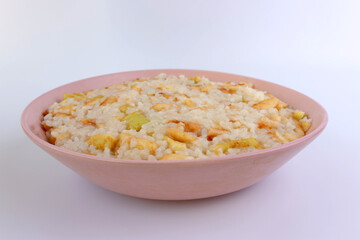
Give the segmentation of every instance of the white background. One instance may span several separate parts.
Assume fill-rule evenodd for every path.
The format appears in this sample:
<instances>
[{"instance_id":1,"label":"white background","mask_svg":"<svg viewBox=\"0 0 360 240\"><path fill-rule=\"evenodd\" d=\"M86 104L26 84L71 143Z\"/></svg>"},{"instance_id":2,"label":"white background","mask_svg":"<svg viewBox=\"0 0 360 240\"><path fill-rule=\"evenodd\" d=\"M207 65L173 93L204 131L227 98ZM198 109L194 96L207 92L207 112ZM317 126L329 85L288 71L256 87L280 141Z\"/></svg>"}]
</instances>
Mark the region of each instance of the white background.
<instances>
[{"instance_id":1,"label":"white background","mask_svg":"<svg viewBox=\"0 0 360 240\"><path fill-rule=\"evenodd\" d=\"M339 1L312 0L278 1L164 1L24 1L0 0L0 84L1 90L0 117L0 239L224 239L360 239L360 149L358 137L360 130L359 97L360 63L360 1ZM329 125L318 139L279 170L257 185L236 193L211 199L179 202L151 201L127 197L104 190L81 178L35 146L22 132L19 122L21 112L30 101L44 92L60 85L91 76L123 71L155 68L184 68L222 71L251 76L278 83L300 91L317 100L329 111Z\"/></svg>"}]
</instances>

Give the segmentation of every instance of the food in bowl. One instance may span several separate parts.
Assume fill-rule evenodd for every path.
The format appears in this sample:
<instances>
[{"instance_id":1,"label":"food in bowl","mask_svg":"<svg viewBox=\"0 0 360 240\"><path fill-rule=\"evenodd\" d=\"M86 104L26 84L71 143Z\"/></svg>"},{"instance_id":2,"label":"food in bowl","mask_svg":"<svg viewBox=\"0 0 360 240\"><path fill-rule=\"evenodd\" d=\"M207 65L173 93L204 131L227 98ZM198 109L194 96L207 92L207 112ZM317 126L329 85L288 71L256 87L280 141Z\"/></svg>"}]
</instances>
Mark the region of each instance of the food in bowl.
<instances>
[{"instance_id":1,"label":"food in bowl","mask_svg":"<svg viewBox=\"0 0 360 240\"><path fill-rule=\"evenodd\" d=\"M94 155L125 159L158 160L182 160L231 155L259 150L274 147L295 140L304 136L311 126L311 120L305 112L291 108L284 102L267 92L255 89L251 83L239 82L214 82L201 76L190 77L161 74L152 78L141 78L125 83L120 83L103 88L95 89L81 93L64 93L62 101L53 103L44 113L43 128L50 143L74 151Z\"/></svg>"},{"instance_id":2,"label":"food in bowl","mask_svg":"<svg viewBox=\"0 0 360 240\"><path fill-rule=\"evenodd\" d=\"M181 69L157 69L153 70L142 70L109 74L76 81L59 87L41 95L32 101L24 110L21 117L21 125L26 135L39 147L81 176L99 186L115 192L132 196L151 199L172 200L182 200L206 198L225 194L249 187L265 178L282 166L319 136L326 126L328 121L327 112L321 105L311 98L301 93L283 86L254 78L233 74L210 71ZM295 109L300 109L305 111L311 119L311 128L306 132L306 136L300 138L292 142L267 149L239 154L223 154L219 153L216 157L173 161L158 161L123 159L112 157L102 157L106 154L100 154L96 156L81 153L64 148L49 144L42 128L43 117L42 113L65 93L78 93L136 79L140 77L152 78L162 72L170 75L203 76L215 81L251 82L257 88L271 93L278 98L286 102ZM292 118L292 114L288 114L289 122ZM142 128L147 125L143 123Z\"/></svg>"}]
</instances>

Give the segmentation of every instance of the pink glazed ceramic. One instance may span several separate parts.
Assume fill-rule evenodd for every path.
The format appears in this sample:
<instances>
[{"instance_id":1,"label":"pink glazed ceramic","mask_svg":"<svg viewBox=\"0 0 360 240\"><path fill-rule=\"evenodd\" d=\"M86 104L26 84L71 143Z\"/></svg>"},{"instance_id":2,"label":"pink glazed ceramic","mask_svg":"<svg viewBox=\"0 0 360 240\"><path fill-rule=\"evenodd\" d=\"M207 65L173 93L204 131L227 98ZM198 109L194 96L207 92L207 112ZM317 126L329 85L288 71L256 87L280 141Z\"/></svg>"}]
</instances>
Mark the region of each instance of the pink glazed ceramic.
<instances>
[{"instance_id":1,"label":"pink glazed ceramic","mask_svg":"<svg viewBox=\"0 0 360 240\"><path fill-rule=\"evenodd\" d=\"M247 187L259 181L273 172L299 152L319 135L327 125L327 114L322 106L310 98L298 92L276 84L252 78L232 74L209 71L174 69L176 70L161 69L159 70L146 70L117 73L90 78L74 82L57 88L42 95L30 103L23 112L21 119L21 124L27 136L35 143L44 150L77 173L92 182L102 187L119 193L142 198L169 200L180 200L206 198L233 192ZM55 146L47 142L44 132L40 124L42 120L42 112L54 102L59 101L64 93L80 92L117 83L136 79L138 77L152 77L160 73L191 76L204 76L214 81L232 81L236 82L243 81L253 83L258 89L265 90L285 101L295 108L301 109L308 113L313 120L313 124L307 135L299 139L281 146L250 153L222 157L192 160L160 161L156 162L136 160L117 159L93 156L75 152Z\"/></svg>"}]
</instances>

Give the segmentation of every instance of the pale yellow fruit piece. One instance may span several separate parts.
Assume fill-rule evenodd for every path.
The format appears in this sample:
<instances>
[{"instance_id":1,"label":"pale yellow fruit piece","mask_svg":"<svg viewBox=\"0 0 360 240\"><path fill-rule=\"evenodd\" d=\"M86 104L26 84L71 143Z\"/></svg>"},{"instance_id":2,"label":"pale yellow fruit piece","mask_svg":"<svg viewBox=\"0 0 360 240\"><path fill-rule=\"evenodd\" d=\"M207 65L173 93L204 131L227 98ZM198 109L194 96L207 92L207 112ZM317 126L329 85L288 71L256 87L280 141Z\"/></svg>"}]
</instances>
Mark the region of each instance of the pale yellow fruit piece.
<instances>
[{"instance_id":1,"label":"pale yellow fruit piece","mask_svg":"<svg viewBox=\"0 0 360 240\"><path fill-rule=\"evenodd\" d=\"M110 96L106 98L100 105L100 106L104 106L115 103L118 101L118 97L112 96Z\"/></svg>"},{"instance_id":2,"label":"pale yellow fruit piece","mask_svg":"<svg viewBox=\"0 0 360 240\"><path fill-rule=\"evenodd\" d=\"M210 151L211 151L217 155L221 154L220 153L220 150L219 152L220 148L224 154L225 153L230 149L228 148L232 148L235 144L236 141L234 140L230 141L224 142L223 143L219 143L212 147Z\"/></svg>"},{"instance_id":3,"label":"pale yellow fruit piece","mask_svg":"<svg viewBox=\"0 0 360 240\"><path fill-rule=\"evenodd\" d=\"M164 136L164 139L168 144L171 150L176 151L184 151L186 148L186 144L178 141L176 141L166 136Z\"/></svg>"},{"instance_id":4,"label":"pale yellow fruit piece","mask_svg":"<svg viewBox=\"0 0 360 240\"><path fill-rule=\"evenodd\" d=\"M129 106L130 105L126 104L119 107L120 112L125 113L129 107Z\"/></svg>"},{"instance_id":5,"label":"pale yellow fruit piece","mask_svg":"<svg viewBox=\"0 0 360 240\"><path fill-rule=\"evenodd\" d=\"M170 123L174 123L184 127L184 131L187 132L192 132L198 134L200 133L201 125L199 123L193 122L185 122L174 119L175 120L171 120L167 122Z\"/></svg>"},{"instance_id":6,"label":"pale yellow fruit piece","mask_svg":"<svg viewBox=\"0 0 360 240\"><path fill-rule=\"evenodd\" d=\"M159 160L184 160L189 156L182 154L166 154L162 156Z\"/></svg>"},{"instance_id":7,"label":"pale yellow fruit piece","mask_svg":"<svg viewBox=\"0 0 360 240\"><path fill-rule=\"evenodd\" d=\"M282 134L277 131L275 131L274 136L275 137L282 143L284 144L289 142Z\"/></svg>"},{"instance_id":8,"label":"pale yellow fruit piece","mask_svg":"<svg viewBox=\"0 0 360 240\"><path fill-rule=\"evenodd\" d=\"M171 106L173 105L170 103L158 103L154 105L150 108L156 111L159 111L164 110L170 107Z\"/></svg>"},{"instance_id":9,"label":"pale yellow fruit piece","mask_svg":"<svg viewBox=\"0 0 360 240\"><path fill-rule=\"evenodd\" d=\"M143 89L138 88L136 84L129 86L132 87L130 88L136 91L140 94L141 94L142 90Z\"/></svg>"},{"instance_id":10,"label":"pale yellow fruit piece","mask_svg":"<svg viewBox=\"0 0 360 240\"><path fill-rule=\"evenodd\" d=\"M66 111L69 115L71 113L74 107L75 106L71 104L69 105L64 105L58 108L57 110L64 111Z\"/></svg>"},{"instance_id":11,"label":"pale yellow fruit piece","mask_svg":"<svg viewBox=\"0 0 360 240\"><path fill-rule=\"evenodd\" d=\"M203 86L190 86L190 89L195 90L197 90L201 92L208 93L210 93L208 92L214 88L214 86L210 84L209 85Z\"/></svg>"},{"instance_id":12,"label":"pale yellow fruit piece","mask_svg":"<svg viewBox=\"0 0 360 240\"><path fill-rule=\"evenodd\" d=\"M253 88L254 85L252 83L240 82L238 83L237 84L237 85L242 86L246 86L252 88Z\"/></svg>"},{"instance_id":13,"label":"pale yellow fruit piece","mask_svg":"<svg viewBox=\"0 0 360 240\"><path fill-rule=\"evenodd\" d=\"M140 131L141 127L142 129L142 125L143 125L150 122L150 120L148 119L143 115L139 112L133 112L123 118L122 120L126 121L127 126L129 129L133 129L137 131Z\"/></svg>"},{"instance_id":14,"label":"pale yellow fruit piece","mask_svg":"<svg viewBox=\"0 0 360 240\"><path fill-rule=\"evenodd\" d=\"M267 93L265 94L271 98L277 99L278 101L277 105L274 107L277 108L278 110L282 110L280 109L288 107L288 104L282 101L271 94L269 93Z\"/></svg>"},{"instance_id":15,"label":"pale yellow fruit piece","mask_svg":"<svg viewBox=\"0 0 360 240\"><path fill-rule=\"evenodd\" d=\"M187 132L192 132L198 134L199 134L200 128L201 130L201 125L199 123L193 122L189 121L191 122L183 122L184 124L184 131Z\"/></svg>"},{"instance_id":16,"label":"pale yellow fruit piece","mask_svg":"<svg viewBox=\"0 0 360 240\"><path fill-rule=\"evenodd\" d=\"M88 144L95 146L95 148L105 151L105 148L110 148L108 149L113 150L115 147L117 142L117 138L109 134L100 134L102 133L91 136L88 140Z\"/></svg>"},{"instance_id":17,"label":"pale yellow fruit piece","mask_svg":"<svg viewBox=\"0 0 360 240\"><path fill-rule=\"evenodd\" d=\"M280 100L279 101L279 102L276 106L277 109L279 110L283 108L287 108L289 105L286 103Z\"/></svg>"},{"instance_id":18,"label":"pale yellow fruit piece","mask_svg":"<svg viewBox=\"0 0 360 240\"><path fill-rule=\"evenodd\" d=\"M229 82L225 83L220 85L223 87L225 87L230 89L235 90L239 89L239 85L234 85Z\"/></svg>"},{"instance_id":19,"label":"pale yellow fruit piece","mask_svg":"<svg viewBox=\"0 0 360 240\"><path fill-rule=\"evenodd\" d=\"M269 129L276 128L278 123L275 121L268 118L264 116L262 116L259 121L258 123L258 127L261 128L265 128Z\"/></svg>"},{"instance_id":20,"label":"pale yellow fruit piece","mask_svg":"<svg viewBox=\"0 0 360 240\"><path fill-rule=\"evenodd\" d=\"M305 133L309 130L312 124L310 121L304 121L300 122L300 124L302 128Z\"/></svg>"},{"instance_id":21,"label":"pale yellow fruit piece","mask_svg":"<svg viewBox=\"0 0 360 240\"><path fill-rule=\"evenodd\" d=\"M91 98L87 98L85 101L85 105L89 106L94 105L98 102L97 101L101 99L102 98L104 97L101 95L99 95Z\"/></svg>"},{"instance_id":22,"label":"pale yellow fruit piece","mask_svg":"<svg viewBox=\"0 0 360 240\"><path fill-rule=\"evenodd\" d=\"M238 88L239 90L239 86L237 85L233 85L229 83L223 83L225 84L221 84L221 88L219 88L219 90L225 93L230 94L234 94L237 90Z\"/></svg>"},{"instance_id":23,"label":"pale yellow fruit piece","mask_svg":"<svg viewBox=\"0 0 360 240\"><path fill-rule=\"evenodd\" d=\"M197 140L197 137L189 133L177 128L168 128L167 130L167 134L173 139L182 142L189 143L194 141Z\"/></svg>"},{"instance_id":24,"label":"pale yellow fruit piece","mask_svg":"<svg viewBox=\"0 0 360 240\"><path fill-rule=\"evenodd\" d=\"M300 120L305 117L306 113L305 115L305 112L301 111L294 111L292 116L293 116L294 119L299 120Z\"/></svg>"},{"instance_id":25,"label":"pale yellow fruit piece","mask_svg":"<svg viewBox=\"0 0 360 240\"><path fill-rule=\"evenodd\" d=\"M301 136L304 136L305 134L305 133L301 127L298 127L294 129L295 132Z\"/></svg>"},{"instance_id":26,"label":"pale yellow fruit piece","mask_svg":"<svg viewBox=\"0 0 360 240\"><path fill-rule=\"evenodd\" d=\"M63 100L70 98L72 98L76 100L77 101L79 101L85 98L85 95L82 93L64 93L63 96Z\"/></svg>"},{"instance_id":27,"label":"pale yellow fruit piece","mask_svg":"<svg viewBox=\"0 0 360 240\"><path fill-rule=\"evenodd\" d=\"M169 91L173 91L175 89L173 87L169 85L159 84L157 87L158 89L163 90L165 89Z\"/></svg>"},{"instance_id":28,"label":"pale yellow fruit piece","mask_svg":"<svg viewBox=\"0 0 360 240\"><path fill-rule=\"evenodd\" d=\"M74 118L74 116L70 114L66 113L58 112L57 113L53 113L53 117L65 117Z\"/></svg>"},{"instance_id":29,"label":"pale yellow fruit piece","mask_svg":"<svg viewBox=\"0 0 360 240\"><path fill-rule=\"evenodd\" d=\"M213 139L214 138L218 136L229 132L229 130L224 129L216 127L210 127L207 132L207 139L208 141L212 141Z\"/></svg>"},{"instance_id":30,"label":"pale yellow fruit piece","mask_svg":"<svg viewBox=\"0 0 360 240\"><path fill-rule=\"evenodd\" d=\"M285 131L283 136L289 141L293 141L299 138L300 138L300 136L291 132L287 131Z\"/></svg>"},{"instance_id":31,"label":"pale yellow fruit piece","mask_svg":"<svg viewBox=\"0 0 360 240\"><path fill-rule=\"evenodd\" d=\"M220 151L219 150L221 149L223 153L226 153L230 147L231 148L235 143L235 141L226 141L228 142L219 143L212 147L211 150L213 152L218 155L220 154Z\"/></svg>"},{"instance_id":32,"label":"pale yellow fruit piece","mask_svg":"<svg viewBox=\"0 0 360 240\"><path fill-rule=\"evenodd\" d=\"M236 91L236 89L226 87L223 87L219 88L220 91L227 94L234 94Z\"/></svg>"},{"instance_id":33,"label":"pale yellow fruit piece","mask_svg":"<svg viewBox=\"0 0 360 240\"><path fill-rule=\"evenodd\" d=\"M203 87L200 87L199 89L200 91L205 93L209 93L209 91L210 91L215 87L212 85L207 85Z\"/></svg>"},{"instance_id":34,"label":"pale yellow fruit piece","mask_svg":"<svg viewBox=\"0 0 360 240\"><path fill-rule=\"evenodd\" d=\"M200 76L196 76L194 77L189 77L188 79L192 81L196 84L200 82L201 82L202 78Z\"/></svg>"},{"instance_id":35,"label":"pale yellow fruit piece","mask_svg":"<svg viewBox=\"0 0 360 240\"><path fill-rule=\"evenodd\" d=\"M240 148L251 147L258 148L259 146L259 144L256 138L245 138L247 139L235 140L235 144L234 144L233 148Z\"/></svg>"},{"instance_id":36,"label":"pale yellow fruit piece","mask_svg":"<svg viewBox=\"0 0 360 240\"><path fill-rule=\"evenodd\" d=\"M245 138L247 139L236 140L232 140L227 142L219 143L212 147L211 151L218 155L219 154L220 154L219 150L221 149L223 153L225 153L227 152L229 148L244 148L249 147L260 148L258 141L254 138Z\"/></svg>"},{"instance_id":37,"label":"pale yellow fruit piece","mask_svg":"<svg viewBox=\"0 0 360 240\"><path fill-rule=\"evenodd\" d=\"M279 102L280 101L276 98L268 98L270 99L266 99L257 103L252 106L254 109L261 110L266 110L272 108L274 108Z\"/></svg>"},{"instance_id":38,"label":"pale yellow fruit piece","mask_svg":"<svg viewBox=\"0 0 360 240\"><path fill-rule=\"evenodd\" d=\"M295 119L294 118L294 122L296 126L294 130L296 133L302 136L306 135L305 134L303 130L299 121Z\"/></svg>"},{"instance_id":39,"label":"pale yellow fruit piece","mask_svg":"<svg viewBox=\"0 0 360 240\"><path fill-rule=\"evenodd\" d=\"M140 150L148 149L150 154L154 155L157 148L158 148L158 144L155 143L155 142L145 139L140 138L136 138L137 143L136 148Z\"/></svg>"},{"instance_id":40,"label":"pale yellow fruit piece","mask_svg":"<svg viewBox=\"0 0 360 240\"><path fill-rule=\"evenodd\" d=\"M282 119L280 115L276 114L274 114L270 116L270 119L278 122L281 122L281 118Z\"/></svg>"},{"instance_id":41,"label":"pale yellow fruit piece","mask_svg":"<svg viewBox=\"0 0 360 240\"><path fill-rule=\"evenodd\" d=\"M193 101L186 99L185 101L184 99L184 104L189 107L193 107L196 106L196 102L195 104Z\"/></svg>"},{"instance_id":42,"label":"pale yellow fruit piece","mask_svg":"<svg viewBox=\"0 0 360 240\"><path fill-rule=\"evenodd\" d=\"M154 155L157 148L158 148L158 144L153 141L147 140L148 139L139 138L129 134L125 133L121 133L119 137L120 137L120 145L123 144L130 144L131 140L134 139L136 140L136 144L135 148L139 149L140 150L148 149L150 154Z\"/></svg>"}]
</instances>

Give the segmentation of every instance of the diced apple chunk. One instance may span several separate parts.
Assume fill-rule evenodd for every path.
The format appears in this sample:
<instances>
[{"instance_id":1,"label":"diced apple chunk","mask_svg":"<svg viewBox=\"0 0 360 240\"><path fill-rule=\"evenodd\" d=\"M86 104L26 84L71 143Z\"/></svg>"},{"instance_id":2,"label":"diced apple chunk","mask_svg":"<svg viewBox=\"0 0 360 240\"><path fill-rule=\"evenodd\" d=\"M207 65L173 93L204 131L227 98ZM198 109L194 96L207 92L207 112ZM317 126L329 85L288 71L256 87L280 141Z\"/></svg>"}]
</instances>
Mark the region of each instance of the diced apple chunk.
<instances>
[{"instance_id":1,"label":"diced apple chunk","mask_svg":"<svg viewBox=\"0 0 360 240\"><path fill-rule=\"evenodd\" d=\"M189 133L177 128L168 128L167 130L167 134L173 139L182 142L189 143L194 141L197 140L197 137Z\"/></svg>"},{"instance_id":2,"label":"diced apple chunk","mask_svg":"<svg viewBox=\"0 0 360 240\"><path fill-rule=\"evenodd\" d=\"M105 150L105 148L110 148L108 149L112 150L114 149L117 142L117 138L109 134L105 134L99 133L101 134L96 134L90 137L87 142L88 142L89 145L93 145L96 148L100 150Z\"/></svg>"},{"instance_id":3,"label":"diced apple chunk","mask_svg":"<svg viewBox=\"0 0 360 240\"><path fill-rule=\"evenodd\" d=\"M200 76L196 76L194 77L189 77L188 79L192 81L196 84L200 82L201 82L202 78Z\"/></svg>"},{"instance_id":4,"label":"diced apple chunk","mask_svg":"<svg viewBox=\"0 0 360 240\"><path fill-rule=\"evenodd\" d=\"M67 99L72 98L77 101L79 101L85 98L85 95L82 93L64 93L63 96L63 100Z\"/></svg>"},{"instance_id":5,"label":"diced apple chunk","mask_svg":"<svg viewBox=\"0 0 360 240\"><path fill-rule=\"evenodd\" d=\"M70 119L74 118L74 116L70 114L66 113L58 112L54 113L53 112L53 117L69 117Z\"/></svg>"},{"instance_id":6,"label":"diced apple chunk","mask_svg":"<svg viewBox=\"0 0 360 240\"><path fill-rule=\"evenodd\" d=\"M270 119L278 122L281 122L282 119L280 115L276 114L274 114L270 116Z\"/></svg>"},{"instance_id":7,"label":"diced apple chunk","mask_svg":"<svg viewBox=\"0 0 360 240\"><path fill-rule=\"evenodd\" d=\"M142 129L142 125L143 125L150 122L150 120L148 119L143 115L139 112L133 112L123 118L124 122L125 120L127 124L127 126L129 129L133 129L137 131L140 131L141 127Z\"/></svg>"},{"instance_id":8,"label":"diced apple chunk","mask_svg":"<svg viewBox=\"0 0 360 240\"><path fill-rule=\"evenodd\" d=\"M312 124L310 121L301 121L300 124L302 128L305 133L309 130Z\"/></svg>"},{"instance_id":9,"label":"diced apple chunk","mask_svg":"<svg viewBox=\"0 0 360 240\"><path fill-rule=\"evenodd\" d=\"M159 160L184 160L189 156L182 154L166 154L162 156Z\"/></svg>"},{"instance_id":10,"label":"diced apple chunk","mask_svg":"<svg viewBox=\"0 0 360 240\"><path fill-rule=\"evenodd\" d=\"M158 103L154 105L150 108L156 111L161 111L166 109L170 107L171 106L173 105L170 103Z\"/></svg>"},{"instance_id":11,"label":"diced apple chunk","mask_svg":"<svg viewBox=\"0 0 360 240\"><path fill-rule=\"evenodd\" d=\"M301 111L294 111L293 114L293 118L297 120L300 120L305 117L306 113L305 115L305 112Z\"/></svg>"},{"instance_id":12,"label":"diced apple chunk","mask_svg":"<svg viewBox=\"0 0 360 240\"><path fill-rule=\"evenodd\" d=\"M229 132L229 130L217 127L210 127L207 132L207 139L208 141L212 141L213 139L214 138L218 136Z\"/></svg>"},{"instance_id":13,"label":"diced apple chunk","mask_svg":"<svg viewBox=\"0 0 360 240\"><path fill-rule=\"evenodd\" d=\"M69 105L65 105L61 106L56 110L60 111L58 110L62 111L65 111L69 114L71 114L72 111L74 107L75 106L71 104Z\"/></svg>"},{"instance_id":14,"label":"diced apple chunk","mask_svg":"<svg viewBox=\"0 0 360 240\"><path fill-rule=\"evenodd\" d=\"M275 108L279 102L280 101L276 98L269 98L257 103L252 106L254 109L261 110L266 110L271 108Z\"/></svg>"},{"instance_id":15,"label":"diced apple chunk","mask_svg":"<svg viewBox=\"0 0 360 240\"><path fill-rule=\"evenodd\" d=\"M99 95L91 98L87 98L85 101L85 105L90 106L95 105L98 101L99 100L104 97L101 95Z\"/></svg>"},{"instance_id":16,"label":"diced apple chunk","mask_svg":"<svg viewBox=\"0 0 360 240\"><path fill-rule=\"evenodd\" d=\"M140 150L148 149L150 154L154 155L157 148L158 148L158 144L153 141L147 140L148 139L139 138L127 133L122 132L119 136L120 139L119 142L120 147L123 144L130 144L131 140L135 139L136 140L136 144L135 148L139 149Z\"/></svg>"},{"instance_id":17,"label":"diced apple chunk","mask_svg":"<svg viewBox=\"0 0 360 240\"><path fill-rule=\"evenodd\" d=\"M275 137L282 143L284 144L289 142L282 134L277 131L275 131L274 136Z\"/></svg>"},{"instance_id":18,"label":"diced apple chunk","mask_svg":"<svg viewBox=\"0 0 360 240\"><path fill-rule=\"evenodd\" d=\"M300 138L300 136L294 133L287 131L285 131L283 136L289 141L293 141L299 138Z\"/></svg>"},{"instance_id":19,"label":"diced apple chunk","mask_svg":"<svg viewBox=\"0 0 360 240\"><path fill-rule=\"evenodd\" d=\"M126 104L119 107L120 112L125 113L129 107L129 106L130 105Z\"/></svg>"},{"instance_id":20,"label":"diced apple chunk","mask_svg":"<svg viewBox=\"0 0 360 240\"><path fill-rule=\"evenodd\" d=\"M211 148L211 151L218 155L220 154L220 150L219 152L220 148L224 154L225 153L227 152L229 148L244 148L249 147L260 148L259 144L256 138L248 138L244 139L238 140L233 140L217 144Z\"/></svg>"},{"instance_id":21,"label":"diced apple chunk","mask_svg":"<svg viewBox=\"0 0 360 240\"><path fill-rule=\"evenodd\" d=\"M184 104L189 107L195 107L196 105L197 104L192 101L187 99L185 101L184 99Z\"/></svg>"},{"instance_id":22,"label":"diced apple chunk","mask_svg":"<svg viewBox=\"0 0 360 240\"><path fill-rule=\"evenodd\" d=\"M118 101L118 97L114 96L110 96L106 98L100 105L100 106L104 106L112 104L117 102Z\"/></svg>"},{"instance_id":23,"label":"diced apple chunk","mask_svg":"<svg viewBox=\"0 0 360 240\"><path fill-rule=\"evenodd\" d=\"M260 128L264 128L269 129L276 128L278 124L277 122L268 118L264 116L262 117L261 117L258 123L258 127Z\"/></svg>"},{"instance_id":24,"label":"diced apple chunk","mask_svg":"<svg viewBox=\"0 0 360 240\"><path fill-rule=\"evenodd\" d=\"M176 151L184 151L186 148L186 144L172 139L166 136L164 136L164 139L168 144L171 150Z\"/></svg>"},{"instance_id":25,"label":"diced apple chunk","mask_svg":"<svg viewBox=\"0 0 360 240\"><path fill-rule=\"evenodd\" d=\"M202 126L198 123L189 121L190 122L183 122L184 124L184 131L187 132L192 132L198 134L199 134L201 127Z\"/></svg>"}]
</instances>

